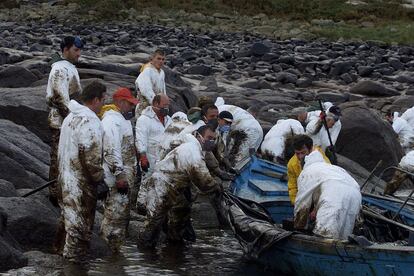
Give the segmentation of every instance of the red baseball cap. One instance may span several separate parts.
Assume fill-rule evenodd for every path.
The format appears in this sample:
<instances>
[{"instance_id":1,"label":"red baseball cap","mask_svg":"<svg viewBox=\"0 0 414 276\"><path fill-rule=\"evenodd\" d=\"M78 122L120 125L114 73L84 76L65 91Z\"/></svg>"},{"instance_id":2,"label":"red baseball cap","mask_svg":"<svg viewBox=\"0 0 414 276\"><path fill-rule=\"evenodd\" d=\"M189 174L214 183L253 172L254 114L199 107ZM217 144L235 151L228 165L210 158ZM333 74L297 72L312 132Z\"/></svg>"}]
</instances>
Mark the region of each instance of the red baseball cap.
<instances>
[{"instance_id":1,"label":"red baseball cap","mask_svg":"<svg viewBox=\"0 0 414 276\"><path fill-rule=\"evenodd\" d=\"M113 99L126 100L135 105L137 105L139 101L138 99L133 96L131 91L129 89L124 87L119 87L113 95Z\"/></svg>"}]
</instances>

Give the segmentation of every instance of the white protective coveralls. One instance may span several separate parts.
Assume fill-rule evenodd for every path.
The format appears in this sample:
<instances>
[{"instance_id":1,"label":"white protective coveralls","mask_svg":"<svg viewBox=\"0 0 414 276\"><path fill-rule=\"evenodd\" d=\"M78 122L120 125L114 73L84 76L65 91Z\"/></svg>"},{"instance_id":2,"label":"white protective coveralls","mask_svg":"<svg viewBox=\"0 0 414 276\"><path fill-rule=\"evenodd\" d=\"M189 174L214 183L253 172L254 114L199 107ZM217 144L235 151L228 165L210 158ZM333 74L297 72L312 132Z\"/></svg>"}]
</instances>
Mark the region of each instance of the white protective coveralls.
<instances>
[{"instance_id":1,"label":"white protective coveralls","mask_svg":"<svg viewBox=\"0 0 414 276\"><path fill-rule=\"evenodd\" d=\"M118 252L125 239L125 232L128 224L130 212L130 204L135 204L138 191L138 187L135 187L135 181L137 166L136 152L132 127L131 122L125 119L123 115L117 110L109 110L104 113L102 121L103 133L104 180L109 188L109 193L104 204L104 216L101 227L101 235L107 242L112 250ZM115 184L118 179L123 179L127 180L129 187L129 195L120 194L117 190Z\"/></svg>"},{"instance_id":2,"label":"white protective coveralls","mask_svg":"<svg viewBox=\"0 0 414 276\"><path fill-rule=\"evenodd\" d=\"M394 130L397 134L399 138L399 141L401 145L405 152L406 153L408 153L412 148L413 150L414 142L414 131L413 127L411 127L407 121L401 117L398 117L398 113L396 112L395 111L392 126Z\"/></svg>"},{"instance_id":3,"label":"white protective coveralls","mask_svg":"<svg viewBox=\"0 0 414 276\"><path fill-rule=\"evenodd\" d=\"M64 120L62 124L58 154L59 170L59 176L58 181L62 188L63 202L62 214L64 218L65 229L67 233L63 252L63 256L68 259L78 261L86 256L92 233L92 229L94 221L97 198L97 183L103 180L104 171L102 165L102 143L103 131L101 122L95 113L85 106L81 105L72 99L69 104L69 108L71 112Z\"/></svg>"},{"instance_id":4,"label":"white protective coveralls","mask_svg":"<svg viewBox=\"0 0 414 276\"><path fill-rule=\"evenodd\" d=\"M171 124L171 119L168 115L164 117L164 124L161 122L151 106L149 106L142 111L142 115L138 119L136 123L136 146L138 153L146 153L147 158L149 162L149 170L145 177L147 177L152 171L156 162L159 160L159 146L164 133L166 128Z\"/></svg>"},{"instance_id":5,"label":"white protective coveralls","mask_svg":"<svg viewBox=\"0 0 414 276\"><path fill-rule=\"evenodd\" d=\"M406 120L409 125L414 129L414 107L410 107L412 108L407 109L401 116L402 119Z\"/></svg>"},{"instance_id":6,"label":"white protective coveralls","mask_svg":"<svg viewBox=\"0 0 414 276\"><path fill-rule=\"evenodd\" d=\"M320 120L319 117L313 117L306 127L306 134L310 136L313 141L313 145L321 147L324 152L328 146L329 148L330 144L328 134L326 129L323 124ZM329 132L332 140L333 145L335 145L338 137L341 130L342 125L340 120L338 120L333 126L332 128L329 128ZM326 112L327 116L329 116L329 112Z\"/></svg>"},{"instance_id":7,"label":"white protective coveralls","mask_svg":"<svg viewBox=\"0 0 414 276\"><path fill-rule=\"evenodd\" d=\"M304 168L298 179L298 192L296 197L294 213L294 217L295 228L300 229L304 229L307 223L308 217L312 210L316 211L316 222L313 233L324 237L343 240L347 238L352 232L355 222L361 207L361 198L360 188L358 184L345 170L340 167L326 163L319 151L314 151L305 158L305 163Z\"/></svg>"},{"instance_id":8,"label":"white protective coveralls","mask_svg":"<svg viewBox=\"0 0 414 276\"><path fill-rule=\"evenodd\" d=\"M136 107L136 117L140 116L142 111L148 106L152 104L153 97L158 94L166 94L165 75L164 71L162 69L159 71L150 63L144 65L143 69L137 78L135 82L136 88L138 92L138 96L140 103Z\"/></svg>"},{"instance_id":9,"label":"white protective coveralls","mask_svg":"<svg viewBox=\"0 0 414 276\"><path fill-rule=\"evenodd\" d=\"M230 152L229 159L233 166L246 158L250 155L249 149L253 148L256 152L259 147L262 141L263 137L263 131L261 126L257 120L247 111L239 107L232 105L228 105L224 104L218 106L219 112L226 111L230 112L233 116L233 120L230 131L229 135L231 140L228 146L229 152Z\"/></svg>"},{"instance_id":10,"label":"white protective coveralls","mask_svg":"<svg viewBox=\"0 0 414 276\"><path fill-rule=\"evenodd\" d=\"M284 158L285 142L287 137L295 135L304 134L304 129L300 122L294 119L282 119L277 121L276 125L273 126L266 135L263 142L261 146L261 151L263 155L269 157L270 161L277 162L278 158L282 159Z\"/></svg>"},{"instance_id":11,"label":"white protective coveralls","mask_svg":"<svg viewBox=\"0 0 414 276\"><path fill-rule=\"evenodd\" d=\"M176 112L171 118L171 124L166 128L159 145L159 159L162 160L166 155L169 152L176 147L183 143L183 139L178 138L186 127L194 125L188 121L186 113L180 112Z\"/></svg>"},{"instance_id":12,"label":"white protective coveralls","mask_svg":"<svg viewBox=\"0 0 414 276\"><path fill-rule=\"evenodd\" d=\"M390 181L389 181L384 189L384 194L388 194L392 195L393 194L400 189L412 189L412 186L411 181L407 182L406 181L409 177L407 173L396 170L395 171L393 177ZM399 163L399 167L402 169L407 171L411 173L414 173L414 150L411 150L403 156Z\"/></svg>"},{"instance_id":13,"label":"white protective coveralls","mask_svg":"<svg viewBox=\"0 0 414 276\"><path fill-rule=\"evenodd\" d=\"M49 180L53 180L57 178L59 173L58 170L57 154L60 134L60 128L64 118L69 114L69 109L68 107L70 99L80 95L81 91L81 85L77 69L73 64L66 60L60 60L53 63L49 76L46 92L46 98L47 104L50 108L48 119L48 124L51 131L50 167L49 176ZM61 192L57 184L51 184L49 188L50 195L58 200L59 204L61 201Z\"/></svg>"},{"instance_id":14,"label":"white protective coveralls","mask_svg":"<svg viewBox=\"0 0 414 276\"><path fill-rule=\"evenodd\" d=\"M219 186L211 175L206 165L203 152L200 144L195 137L187 134L189 141L182 144L167 154L165 158L157 163L153 173L146 181L147 190L145 198L145 205L147 209L147 215L143 231L140 234L139 240L146 245L153 245L158 239L158 235L163 223L167 216L168 211L175 211L170 209L178 205L185 190L194 185L202 192L207 193L215 192L219 190ZM180 236L179 232L183 229L183 223L187 222L189 213L183 214L169 214L169 227L168 225L169 236Z\"/></svg>"}]
</instances>

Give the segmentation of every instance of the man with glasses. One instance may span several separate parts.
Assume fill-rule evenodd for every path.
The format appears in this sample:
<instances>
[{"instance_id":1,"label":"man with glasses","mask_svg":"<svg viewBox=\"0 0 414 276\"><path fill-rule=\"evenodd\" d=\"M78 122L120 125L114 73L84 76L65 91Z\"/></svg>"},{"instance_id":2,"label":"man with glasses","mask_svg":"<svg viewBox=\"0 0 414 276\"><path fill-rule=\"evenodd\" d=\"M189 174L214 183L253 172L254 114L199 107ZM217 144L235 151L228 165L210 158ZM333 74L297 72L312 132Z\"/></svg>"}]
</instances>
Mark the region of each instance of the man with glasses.
<instances>
[{"instance_id":1,"label":"man with glasses","mask_svg":"<svg viewBox=\"0 0 414 276\"><path fill-rule=\"evenodd\" d=\"M165 74L162 68L165 62L165 54L163 50L158 49L152 54L150 62L146 64L141 67L141 72L135 82L138 95L140 102L137 106L135 111L136 119L140 116L142 112L147 106L151 105L155 95L162 94L166 95Z\"/></svg>"}]
</instances>

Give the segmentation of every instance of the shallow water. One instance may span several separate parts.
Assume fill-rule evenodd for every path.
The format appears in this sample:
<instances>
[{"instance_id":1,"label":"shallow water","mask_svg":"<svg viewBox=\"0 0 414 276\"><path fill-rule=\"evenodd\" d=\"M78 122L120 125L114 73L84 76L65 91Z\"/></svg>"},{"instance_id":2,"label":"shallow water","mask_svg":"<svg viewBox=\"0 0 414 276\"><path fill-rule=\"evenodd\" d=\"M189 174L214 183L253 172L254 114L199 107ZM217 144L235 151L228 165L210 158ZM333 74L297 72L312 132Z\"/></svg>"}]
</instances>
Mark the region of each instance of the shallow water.
<instances>
[{"instance_id":1,"label":"shallow water","mask_svg":"<svg viewBox=\"0 0 414 276\"><path fill-rule=\"evenodd\" d=\"M101 260L98 260L91 264L88 275L160 275L249 275L266 274L262 268L255 264L247 262L243 257L241 249L231 230L205 229L196 229L197 239L195 243L179 246L175 245L164 245L155 250L146 251L138 250L136 246L133 242L128 242L122 249L122 256L115 258L113 257Z\"/></svg>"}]
</instances>

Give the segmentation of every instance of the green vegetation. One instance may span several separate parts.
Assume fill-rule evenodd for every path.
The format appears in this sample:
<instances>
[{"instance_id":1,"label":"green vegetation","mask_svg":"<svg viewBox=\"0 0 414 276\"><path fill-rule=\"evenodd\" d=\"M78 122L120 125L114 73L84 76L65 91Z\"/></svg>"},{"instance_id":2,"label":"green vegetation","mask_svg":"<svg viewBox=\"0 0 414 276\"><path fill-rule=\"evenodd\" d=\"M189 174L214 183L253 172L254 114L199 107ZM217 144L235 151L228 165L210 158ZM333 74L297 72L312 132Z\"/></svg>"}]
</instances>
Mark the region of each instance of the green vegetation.
<instances>
[{"instance_id":1,"label":"green vegetation","mask_svg":"<svg viewBox=\"0 0 414 276\"><path fill-rule=\"evenodd\" d=\"M65 0L69 2L76 2L82 7L81 11L86 12L91 9L97 11L97 16L105 19L114 18L124 9L134 9L139 12L148 8L159 9L165 11L183 10L190 13L198 12L208 16L218 12L229 15L244 15L251 16L264 13L268 19L276 19L280 21L288 21L292 20L305 23L317 19L332 20L334 24L329 24L325 26L314 26L309 28L312 34L333 39L343 38L347 39L378 40L390 43L394 42L408 44L414 44L414 9L402 8L402 0L363 0L357 5L348 4L346 0L192 0L73 0ZM366 22L370 24L360 24Z\"/></svg>"}]
</instances>

